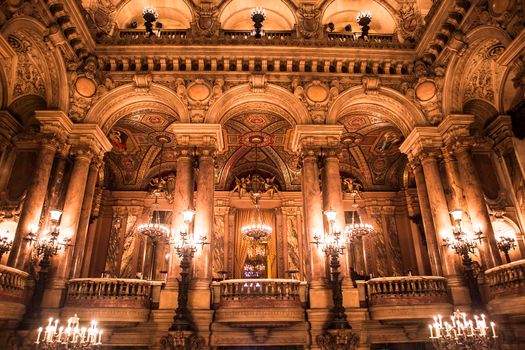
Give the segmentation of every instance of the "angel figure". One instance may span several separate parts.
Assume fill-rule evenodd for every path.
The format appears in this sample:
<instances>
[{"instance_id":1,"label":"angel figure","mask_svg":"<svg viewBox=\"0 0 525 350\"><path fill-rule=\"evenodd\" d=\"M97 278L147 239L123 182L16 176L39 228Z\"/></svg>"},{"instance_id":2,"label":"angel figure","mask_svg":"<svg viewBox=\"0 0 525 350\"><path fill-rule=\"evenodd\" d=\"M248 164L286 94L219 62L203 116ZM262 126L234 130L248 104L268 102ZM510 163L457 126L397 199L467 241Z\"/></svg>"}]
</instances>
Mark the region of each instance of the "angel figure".
<instances>
[{"instance_id":1,"label":"angel figure","mask_svg":"<svg viewBox=\"0 0 525 350\"><path fill-rule=\"evenodd\" d=\"M273 198L274 193L277 192L277 187L274 182L275 178L275 176L271 178L266 178L264 183L264 187L265 193L268 193L269 197L272 198Z\"/></svg>"}]
</instances>

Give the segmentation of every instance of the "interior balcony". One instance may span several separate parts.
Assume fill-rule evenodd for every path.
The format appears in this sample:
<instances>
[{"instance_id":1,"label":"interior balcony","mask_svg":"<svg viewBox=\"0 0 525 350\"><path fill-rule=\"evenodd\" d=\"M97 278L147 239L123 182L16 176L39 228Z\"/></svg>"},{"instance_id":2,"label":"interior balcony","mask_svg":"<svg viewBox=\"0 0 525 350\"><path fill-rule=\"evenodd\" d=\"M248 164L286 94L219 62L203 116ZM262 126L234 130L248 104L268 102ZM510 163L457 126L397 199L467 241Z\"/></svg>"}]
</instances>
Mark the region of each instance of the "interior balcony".
<instances>
[{"instance_id":1,"label":"interior balcony","mask_svg":"<svg viewBox=\"0 0 525 350\"><path fill-rule=\"evenodd\" d=\"M66 302L62 313L66 315L71 315L76 314L82 319L96 319L101 322L110 323L114 322L120 325L141 323L148 321L150 310L158 307L160 292L163 282L134 279L106 278L79 278L69 280Z\"/></svg>"},{"instance_id":2,"label":"interior balcony","mask_svg":"<svg viewBox=\"0 0 525 350\"><path fill-rule=\"evenodd\" d=\"M453 310L453 306L449 295L447 282L446 278L437 276L404 276L400 277L373 278L366 283L367 295L370 316L372 320L382 321L396 323L402 323L407 322L412 323L416 320L423 320L428 319L434 314L450 314Z\"/></svg>"},{"instance_id":3,"label":"interior balcony","mask_svg":"<svg viewBox=\"0 0 525 350\"><path fill-rule=\"evenodd\" d=\"M213 300L216 310L215 321L234 327L254 328L261 327L267 328L284 327L297 323L305 321L305 312L307 283L290 279L234 279L213 283Z\"/></svg>"},{"instance_id":4,"label":"interior balcony","mask_svg":"<svg viewBox=\"0 0 525 350\"><path fill-rule=\"evenodd\" d=\"M26 285L29 277L28 273L4 265L0 265L0 328L14 328L22 319L26 310L25 295Z\"/></svg>"},{"instance_id":5,"label":"interior balcony","mask_svg":"<svg viewBox=\"0 0 525 350\"><path fill-rule=\"evenodd\" d=\"M504 316L512 318L519 318L525 322L525 259L517 261L499 266L485 271L485 275L488 281L489 289L489 300L488 307L491 314L498 316Z\"/></svg>"}]
</instances>

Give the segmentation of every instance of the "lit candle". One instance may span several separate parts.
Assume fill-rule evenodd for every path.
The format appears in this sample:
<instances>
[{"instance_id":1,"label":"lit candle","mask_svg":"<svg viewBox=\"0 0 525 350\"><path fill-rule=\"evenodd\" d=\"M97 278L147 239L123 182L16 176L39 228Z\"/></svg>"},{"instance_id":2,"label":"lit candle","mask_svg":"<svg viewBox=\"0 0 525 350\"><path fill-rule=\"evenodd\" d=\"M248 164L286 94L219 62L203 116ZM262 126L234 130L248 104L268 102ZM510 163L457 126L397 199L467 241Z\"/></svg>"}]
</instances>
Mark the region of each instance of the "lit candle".
<instances>
[{"instance_id":1,"label":"lit candle","mask_svg":"<svg viewBox=\"0 0 525 350\"><path fill-rule=\"evenodd\" d=\"M97 344L101 344L101 339L103 331L101 330L100 329L99 336Z\"/></svg>"},{"instance_id":2,"label":"lit candle","mask_svg":"<svg viewBox=\"0 0 525 350\"><path fill-rule=\"evenodd\" d=\"M430 332L430 338L434 338L433 333L433 329L432 325L428 325Z\"/></svg>"},{"instance_id":3,"label":"lit candle","mask_svg":"<svg viewBox=\"0 0 525 350\"><path fill-rule=\"evenodd\" d=\"M443 327L442 316L440 315L438 315L439 322L441 327Z\"/></svg>"},{"instance_id":4,"label":"lit candle","mask_svg":"<svg viewBox=\"0 0 525 350\"><path fill-rule=\"evenodd\" d=\"M36 344L39 344L40 342L41 332L42 334L43 329L44 328L40 327L38 329L38 334L36 342Z\"/></svg>"},{"instance_id":5,"label":"lit candle","mask_svg":"<svg viewBox=\"0 0 525 350\"><path fill-rule=\"evenodd\" d=\"M493 336L492 334L493 339L494 338L498 338L497 337L495 330L495 324L494 322L490 322L490 324L492 331Z\"/></svg>"}]
</instances>

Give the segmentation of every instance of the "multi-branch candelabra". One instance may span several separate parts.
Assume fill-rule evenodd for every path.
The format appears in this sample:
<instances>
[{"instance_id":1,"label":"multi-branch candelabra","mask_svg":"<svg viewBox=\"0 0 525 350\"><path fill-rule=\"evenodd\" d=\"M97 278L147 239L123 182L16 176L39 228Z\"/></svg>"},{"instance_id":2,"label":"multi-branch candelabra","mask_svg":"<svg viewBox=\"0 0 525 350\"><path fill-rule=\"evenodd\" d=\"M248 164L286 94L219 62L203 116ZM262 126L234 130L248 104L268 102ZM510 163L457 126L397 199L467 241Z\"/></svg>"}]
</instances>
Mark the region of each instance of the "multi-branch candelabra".
<instances>
[{"instance_id":1,"label":"multi-branch candelabra","mask_svg":"<svg viewBox=\"0 0 525 350\"><path fill-rule=\"evenodd\" d=\"M428 326L430 333L430 339L437 350L485 350L494 349L498 337L495 329L496 325L494 322L487 322L486 316L482 313L481 316L474 315L474 320L468 319L466 314L458 310L450 317L450 321L443 319L441 315L433 316L434 322Z\"/></svg>"},{"instance_id":2,"label":"multi-branch candelabra","mask_svg":"<svg viewBox=\"0 0 525 350\"><path fill-rule=\"evenodd\" d=\"M190 283L190 267L191 260L197 250L199 245L202 247L206 244L208 244L206 235L202 235L197 239L190 233L191 229L191 225L195 212L192 210L186 210L183 214L183 218L184 224L181 226L178 238L173 237L171 242L174 246L178 256L181 258L180 266L181 270L181 277L179 281L178 305L170 331L183 331L191 329L191 322L189 317L187 308L188 294Z\"/></svg>"},{"instance_id":3,"label":"multi-branch candelabra","mask_svg":"<svg viewBox=\"0 0 525 350\"><path fill-rule=\"evenodd\" d=\"M359 38L362 39L368 39L369 29L370 29L369 24L371 23L372 17L372 13L368 10L363 10L358 13L356 17L356 21L362 28L362 33Z\"/></svg>"},{"instance_id":4,"label":"multi-branch candelabra","mask_svg":"<svg viewBox=\"0 0 525 350\"><path fill-rule=\"evenodd\" d=\"M10 240L8 236L3 236L1 237L0 238L0 262L3 256L3 255L9 252L12 246L13 242L14 241ZM6 232L6 234L9 234L9 232Z\"/></svg>"},{"instance_id":5,"label":"multi-branch candelabra","mask_svg":"<svg viewBox=\"0 0 525 350\"><path fill-rule=\"evenodd\" d=\"M38 328L37 340L35 342L37 349L52 350L59 350L63 349L74 350L83 350L98 349L102 344L102 337L103 331L97 327L97 321L92 320L89 327L80 327L78 315L68 318L68 323L66 327L62 326L59 327L59 320L53 320L53 318L49 318L49 322L47 326Z\"/></svg>"},{"instance_id":6,"label":"multi-branch candelabra","mask_svg":"<svg viewBox=\"0 0 525 350\"><path fill-rule=\"evenodd\" d=\"M478 245L482 243L483 238L481 228L477 228L473 234L471 234L464 232L461 226L463 210L456 209L450 212L456 225L452 229L452 237L447 237L443 239L444 245L453 249L457 255L461 256L463 264L465 268L465 276L469 289L471 299L474 307L480 307L482 304L481 297L476 276L474 275L473 262L470 255L475 253L475 250Z\"/></svg>"},{"instance_id":7,"label":"multi-branch candelabra","mask_svg":"<svg viewBox=\"0 0 525 350\"><path fill-rule=\"evenodd\" d=\"M515 238L507 236L500 236L497 240L497 245L498 249L504 253L506 260L507 264L511 262L509 251L515 249L516 247L516 242Z\"/></svg>"},{"instance_id":8,"label":"multi-branch candelabra","mask_svg":"<svg viewBox=\"0 0 525 350\"><path fill-rule=\"evenodd\" d=\"M262 30L263 23L266 17L266 12L264 8L260 7L257 7L252 9L250 17L254 23L254 28L251 35L258 39L265 35L263 28Z\"/></svg>"},{"instance_id":9,"label":"multi-branch candelabra","mask_svg":"<svg viewBox=\"0 0 525 350\"><path fill-rule=\"evenodd\" d=\"M50 265L50 261L51 257L56 256L61 249L68 246L69 242L71 241L71 237L62 235L62 238L60 231L59 224L62 212L58 210L50 210L51 227L49 232L42 237L35 245L35 250L36 254L40 259L39 266L41 267L41 271L45 271ZM34 239L35 234L31 232L30 236Z\"/></svg>"}]
</instances>

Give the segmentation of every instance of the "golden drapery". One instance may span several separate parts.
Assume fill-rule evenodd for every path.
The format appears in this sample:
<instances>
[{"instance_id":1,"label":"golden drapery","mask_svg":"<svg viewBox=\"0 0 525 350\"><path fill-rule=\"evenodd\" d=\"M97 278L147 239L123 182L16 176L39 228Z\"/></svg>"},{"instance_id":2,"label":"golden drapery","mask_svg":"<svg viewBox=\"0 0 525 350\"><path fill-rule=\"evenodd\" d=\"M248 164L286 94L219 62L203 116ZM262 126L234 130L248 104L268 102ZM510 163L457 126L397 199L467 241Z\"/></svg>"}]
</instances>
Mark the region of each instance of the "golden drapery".
<instances>
[{"instance_id":1,"label":"golden drapery","mask_svg":"<svg viewBox=\"0 0 525 350\"><path fill-rule=\"evenodd\" d=\"M242 235L241 228L246 225L258 222L257 213L255 209L240 209L236 211L235 222L235 254L234 258L235 262L234 271L234 278L243 278L242 274L248 251L250 241ZM271 227L272 227L272 233L267 243L268 252L267 261L267 266L268 278L277 278L276 267L276 256L275 221L276 219L274 210L260 210L262 221L262 223Z\"/></svg>"}]
</instances>

